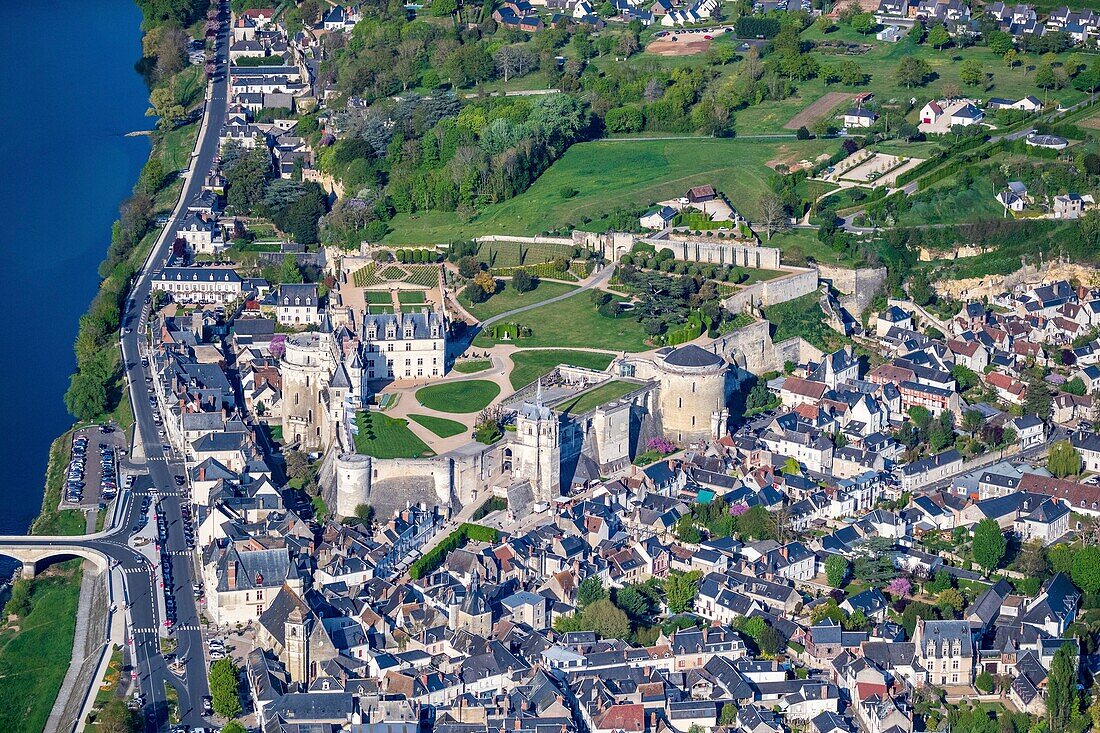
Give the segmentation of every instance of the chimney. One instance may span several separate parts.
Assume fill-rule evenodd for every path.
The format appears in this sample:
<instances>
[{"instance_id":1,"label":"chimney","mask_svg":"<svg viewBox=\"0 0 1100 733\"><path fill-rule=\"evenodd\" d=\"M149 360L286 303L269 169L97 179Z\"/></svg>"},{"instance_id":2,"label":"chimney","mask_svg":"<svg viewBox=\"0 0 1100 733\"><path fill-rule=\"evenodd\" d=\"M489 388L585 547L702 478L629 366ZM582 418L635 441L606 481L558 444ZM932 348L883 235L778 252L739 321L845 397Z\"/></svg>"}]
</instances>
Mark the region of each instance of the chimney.
<instances>
[{"instance_id":1,"label":"chimney","mask_svg":"<svg viewBox=\"0 0 1100 733\"><path fill-rule=\"evenodd\" d=\"M230 590L235 589L236 587L237 561L231 561L227 567L227 574L228 572L227 583Z\"/></svg>"}]
</instances>

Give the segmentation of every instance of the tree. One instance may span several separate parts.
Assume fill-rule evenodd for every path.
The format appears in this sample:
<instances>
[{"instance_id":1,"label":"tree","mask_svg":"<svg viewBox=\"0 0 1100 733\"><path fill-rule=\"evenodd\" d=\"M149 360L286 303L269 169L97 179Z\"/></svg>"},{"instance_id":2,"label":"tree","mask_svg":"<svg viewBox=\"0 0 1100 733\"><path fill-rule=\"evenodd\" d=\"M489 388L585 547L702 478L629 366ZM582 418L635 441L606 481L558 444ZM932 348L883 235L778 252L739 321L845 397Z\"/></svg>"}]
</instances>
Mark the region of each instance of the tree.
<instances>
[{"instance_id":1,"label":"tree","mask_svg":"<svg viewBox=\"0 0 1100 733\"><path fill-rule=\"evenodd\" d=\"M144 166L139 177L138 186L139 191L147 196L151 196L157 192L165 180L166 172L159 156L153 155L149 159Z\"/></svg>"},{"instance_id":2,"label":"tree","mask_svg":"<svg viewBox=\"0 0 1100 733\"><path fill-rule=\"evenodd\" d=\"M373 507L371 505L364 503L356 504L354 511L355 516L363 523L368 524L373 520L375 512Z\"/></svg>"},{"instance_id":3,"label":"tree","mask_svg":"<svg viewBox=\"0 0 1100 733\"><path fill-rule=\"evenodd\" d=\"M695 525L693 517L689 515L685 515L678 520L675 526L675 533L678 540L683 543L688 544L698 544L702 539L702 535Z\"/></svg>"},{"instance_id":4,"label":"tree","mask_svg":"<svg viewBox=\"0 0 1100 733\"><path fill-rule=\"evenodd\" d=\"M1006 66L1012 69L1020 63L1020 57L1018 52L1014 49L1010 49L1003 54L1002 59Z\"/></svg>"},{"instance_id":5,"label":"tree","mask_svg":"<svg viewBox=\"0 0 1100 733\"><path fill-rule=\"evenodd\" d=\"M722 726L730 726L734 724L737 718L737 707L732 703L724 703L720 712L718 723Z\"/></svg>"},{"instance_id":6,"label":"tree","mask_svg":"<svg viewBox=\"0 0 1100 733\"><path fill-rule=\"evenodd\" d=\"M784 645L783 639L777 631L769 625L765 625L764 629L757 640L757 644L761 653L768 657L774 657L780 652Z\"/></svg>"},{"instance_id":7,"label":"tree","mask_svg":"<svg viewBox=\"0 0 1100 733\"><path fill-rule=\"evenodd\" d=\"M1024 414L1035 414L1042 422L1047 422L1051 415L1053 399L1049 385L1038 375L1033 373L1029 375L1025 383L1026 393L1024 404Z\"/></svg>"},{"instance_id":8,"label":"tree","mask_svg":"<svg viewBox=\"0 0 1100 733\"><path fill-rule=\"evenodd\" d=\"M496 292L497 288L497 282L490 272L482 270L478 272L473 279L473 284L482 289L488 297Z\"/></svg>"},{"instance_id":9,"label":"tree","mask_svg":"<svg viewBox=\"0 0 1100 733\"><path fill-rule=\"evenodd\" d=\"M576 604L579 609L583 609L589 605L599 600L606 598L607 594L601 580L598 576L592 575L584 579L578 587L576 595Z\"/></svg>"},{"instance_id":10,"label":"tree","mask_svg":"<svg viewBox=\"0 0 1100 733\"><path fill-rule=\"evenodd\" d=\"M929 428L932 422L932 414L928 409L918 405L909 408L908 415L913 422L920 430L925 431Z\"/></svg>"},{"instance_id":11,"label":"tree","mask_svg":"<svg viewBox=\"0 0 1100 733\"><path fill-rule=\"evenodd\" d=\"M1071 576L1074 583L1086 594L1092 595L1100 591L1100 547L1092 546L1085 546L1076 551L1071 568Z\"/></svg>"},{"instance_id":12,"label":"tree","mask_svg":"<svg viewBox=\"0 0 1100 733\"><path fill-rule=\"evenodd\" d=\"M129 710L122 698L114 697L103 706L95 717L95 723L94 730L98 733L134 733L139 730L136 712Z\"/></svg>"},{"instance_id":13,"label":"tree","mask_svg":"<svg viewBox=\"0 0 1100 733\"><path fill-rule=\"evenodd\" d=\"M671 571L665 580L664 590L669 611L674 614L689 611L692 607L697 591L697 586L702 574L698 571L683 572Z\"/></svg>"},{"instance_id":14,"label":"tree","mask_svg":"<svg viewBox=\"0 0 1100 733\"><path fill-rule=\"evenodd\" d=\"M1080 453L1076 450L1068 440L1063 440L1054 444L1051 449L1048 458L1047 468L1054 477L1061 478L1078 475L1081 470L1082 461Z\"/></svg>"},{"instance_id":15,"label":"tree","mask_svg":"<svg viewBox=\"0 0 1100 733\"><path fill-rule=\"evenodd\" d=\"M977 59L968 59L960 65L960 78L963 83L972 86L976 86L982 83L986 80L986 75L981 61Z\"/></svg>"},{"instance_id":16,"label":"tree","mask_svg":"<svg viewBox=\"0 0 1100 733\"><path fill-rule=\"evenodd\" d=\"M236 721L230 721L226 726L222 727L220 733L247 733L246 729L244 728L242 724Z\"/></svg>"},{"instance_id":17,"label":"tree","mask_svg":"<svg viewBox=\"0 0 1100 733\"><path fill-rule=\"evenodd\" d=\"M1056 88L1059 84L1053 68L1048 62L1040 65L1036 68L1035 77L1035 82L1037 87L1048 90Z\"/></svg>"},{"instance_id":18,"label":"tree","mask_svg":"<svg viewBox=\"0 0 1100 733\"><path fill-rule=\"evenodd\" d=\"M965 606L965 600L959 590L952 588L948 588L940 593L937 597L937 605L943 608L948 608L957 613L961 611Z\"/></svg>"},{"instance_id":19,"label":"tree","mask_svg":"<svg viewBox=\"0 0 1100 733\"><path fill-rule=\"evenodd\" d=\"M300 269L297 263L296 257L289 253L284 256L279 272L279 283L299 284L304 282L304 278Z\"/></svg>"},{"instance_id":20,"label":"tree","mask_svg":"<svg viewBox=\"0 0 1100 733\"><path fill-rule=\"evenodd\" d=\"M503 76L506 82L512 77L521 77L531 72L538 64L538 57L535 51L526 45L516 44L501 46L492 56L499 74Z\"/></svg>"},{"instance_id":21,"label":"tree","mask_svg":"<svg viewBox=\"0 0 1100 733\"><path fill-rule=\"evenodd\" d=\"M972 437L984 426L984 418L981 412L975 409L964 411L963 416L962 427L965 432Z\"/></svg>"},{"instance_id":22,"label":"tree","mask_svg":"<svg viewBox=\"0 0 1100 733\"><path fill-rule=\"evenodd\" d=\"M987 35L987 40L990 50L997 55L1001 56L1013 50L1015 42L1011 35L1007 32L998 30L999 31L993 31Z\"/></svg>"},{"instance_id":23,"label":"tree","mask_svg":"<svg viewBox=\"0 0 1100 733\"><path fill-rule=\"evenodd\" d=\"M514 271L512 277L512 286L515 291L519 293L525 293L534 289L537 284L536 280L528 273L526 269L521 268Z\"/></svg>"},{"instance_id":24,"label":"tree","mask_svg":"<svg viewBox=\"0 0 1100 733\"><path fill-rule=\"evenodd\" d=\"M1078 709L1077 680L1077 660L1074 655L1074 645L1063 644L1055 654L1050 669L1047 685L1047 723L1051 733L1061 733L1067 729L1071 718Z\"/></svg>"},{"instance_id":25,"label":"tree","mask_svg":"<svg viewBox=\"0 0 1100 733\"><path fill-rule=\"evenodd\" d=\"M647 596L633 586L628 586L617 591L615 598L615 605L626 613L629 618L636 619L641 619L646 617L650 610L650 602Z\"/></svg>"},{"instance_id":26,"label":"tree","mask_svg":"<svg viewBox=\"0 0 1100 733\"><path fill-rule=\"evenodd\" d=\"M948 31L942 24L938 24L929 30L927 38L928 43L937 49L943 48L951 42L951 37Z\"/></svg>"},{"instance_id":27,"label":"tree","mask_svg":"<svg viewBox=\"0 0 1100 733\"><path fill-rule=\"evenodd\" d=\"M923 59L907 56L901 62L895 72L895 79L898 84L909 88L926 84L932 74L931 66Z\"/></svg>"},{"instance_id":28,"label":"tree","mask_svg":"<svg viewBox=\"0 0 1100 733\"><path fill-rule=\"evenodd\" d=\"M150 107L146 112L146 117L158 116L157 126L162 130L167 130L171 129L176 120L184 116L185 110L177 101L175 91L169 86L155 87L150 94Z\"/></svg>"},{"instance_id":29,"label":"tree","mask_svg":"<svg viewBox=\"0 0 1100 733\"><path fill-rule=\"evenodd\" d=\"M928 587L928 592L932 594L938 594L952 587L952 579L950 574L945 570L938 570L935 574Z\"/></svg>"},{"instance_id":30,"label":"tree","mask_svg":"<svg viewBox=\"0 0 1100 733\"><path fill-rule=\"evenodd\" d=\"M935 292L924 271L918 271L912 277L909 284L909 293L913 300L918 305L923 306L931 303L935 296Z\"/></svg>"},{"instance_id":31,"label":"tree","mask_svg":"<svg viewBox=\"0 0 1100 733\"><path fill-rule=\"evenodd\" d=\"M607 598L603 598L586 606L582 614L584 623L590 630L595 631L601 638L624 639L630 634L630 623L626 614L618 608Z\"/></svg>"},{"instance_id":32,"label":"tree","mask_svg":"<svg viewBox=\"0 0 1100 733\"><path fill-rule=\"evenodd\" d=\"M835 588L839 588L843 585L849 570L849 564L847 559L839 555L830 555L825 562L825 568L827 581L829 585Z\"/></svg>"},{"instance_id":33,"label":"tree","mask_svg":"<svg viewBox=\"0 0 1100 733\"><path fill-rule=\"evenodd\" d=\"M64 396L66 407L71 414L80 421L89 421L97 419L106 411L107 403L106 383L94 375L81 370L71 376L69 387Z\"/></svg>"},{"instance_id":34,"label":"tree","mask_svg":"<svg viewBox=\"0 0 1100 733\"><path fill-rule=\"evenodd\" d=\"M768 242L773 232L778 230L783 226L785 215L785 208L780 198L774 194L768 192L760 200L760 206L761 224L764 226Z\"/></svg>"},{"instance_id":35,"label":"tree","mask_svg":"<svg viewBox=\"0 0 1100 733\"><path fill-rule=\"evenodd\" d=\"M852 18L851 27L857 32L865 35L871 33L878 25L873 13L860 13Z\"/></svg>"},{"instance_id":36,"label":"tree","mask_svg":"<svg viewBox=\"0 0 1100 733\"><path fill-rule=\"evenodd\" d=\"M984 693L991 693L994 688L994 681L991 674L983 669L981 673L976 676L974 684L975 688Z\"/></svg>"},{"instance_id":37,"label":"tree","mask_svg":"<svg viewBox=\"0 0 1100 733\"><path fill-rule=\"evenodd\" d=\"M214 711L219 715L226 718L234 718L242 712L239 694L239 671L229 658L214 661L210 669L210 689Z\"/></svg>"},{"instance_id":38,"label":"tree","mask_svg":"<svg viewBox=\"0 0 1100 733\"><path fill-rule=\"evenodd\" d=\"M481 269L481 264L474 255L468 255L460 258L457 263L459 273L463 278L472 279Z\"/></svg>"},{"instance_id":39,"label":"tree","mask_svg":"<svg viewBox=\"0 0 1100 733\"><path fill-rule=\"evenodd\" d=\"M975 526L972 551L975 560L985 571L986 576L998 567L1005 554L1006 548L1006 539L996 519L989 518L981 521Z\"/></svg>"}]
</instances>

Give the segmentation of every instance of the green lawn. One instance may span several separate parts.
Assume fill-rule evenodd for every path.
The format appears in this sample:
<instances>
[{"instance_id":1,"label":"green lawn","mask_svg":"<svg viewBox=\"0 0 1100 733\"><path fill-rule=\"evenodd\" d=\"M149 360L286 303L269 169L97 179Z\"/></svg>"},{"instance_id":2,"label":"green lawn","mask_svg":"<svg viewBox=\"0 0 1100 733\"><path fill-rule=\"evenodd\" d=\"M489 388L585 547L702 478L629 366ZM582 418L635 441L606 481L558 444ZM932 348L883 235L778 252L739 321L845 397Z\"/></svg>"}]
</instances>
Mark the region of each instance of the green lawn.
<instances>
[{"instance_id":1,"label":"green lawn","mask_svg":"<svg viewBox=\"0 0 1100 733\"><path fill-rule=\"evenodd\" d=\"M378 412L364 411L357 414L356 419L359 434L355 436L356 449L358 453L381 458L408 458L432 455L430 448L407 427L407 420L396 418L392 418Z\"/></svg>"},{"instance_id":2,"label":"green lawn","mask_svg":"<svg viewBox=\"0 0 1100 733\"><path fill-rule=\"evenodd\" d=\"M818 240L816 230L806 229L793 229L773 235L770 241L763 242L766 246L777 247L781 250L783 262L791 264L804 265L808 257L820 263L854 267L860 264L847 255Z\"/></svg>"},{"instance_id":3,"label":"green lawn","mask_svg":"<svg viewBox=\"0 0 1100 733\"><path fill-rule=\"evenodd\" d=\"M471 303L466 297L460 296L459 301L469 312L480 320L485 320L489 318L514 309L546 300L574 290L576 286L554 282L539 281L536 288L526 293L519 293L508 283L485 302L476 304Z\"/></svg>"},{"instance_id":4,"label":"green lawn","mask_svg":"<svg viewBox=\"0 0 1100 733\"><path fill-rule=\"evenodd\" d=\"M574 414L583 414L602 404L613 400L639 388L639 384L620 380L612 380L581 394L558 403L553 408L559 411Z\"/></svg>"},{"instance_id":5,"label":"green lawn","mask_svg":"<svg viewBox=\"0 0 1100 733\"><path fill-rule=\"evenodd\" d=\"M459 414L477 412L489 405L500 394L500 387L494 382L483 380L470 380L434 385L422 388L416 392L415 397L425 407L442 412Z\"/></svg>"},{"instance_id":6,"label":"green lawn","mask_svg":"<svg viewBox=\"0 0 1100 733\"><path fill-rule=\"evenodd\" d=\"M517 347L595 347L618 351L638 352L651 348L645 343L646 337L642 325L632 317L610 318L600 315L585 293L578 296L538 307L517 315L516 320L522 325L532 330L532 335L515 341ZM481 347L491 346L495 342L484 331L475 338L474 345Z\"/></svg>"},{"instance_id":7,"label":"green lawn","mask_svg":"<svg viewBox=\"0 0 1100 733\"><path fill-rule=\"evenodd\" d=\"M512 387L517 390L549 372L560 364L565 364L599 370L605 370L614 357L609 354L571 350L536 350L516 352L512 356L514 367L509 376Z\"/></svg>"},{"instance_id":8,"label":"green lawn","mask_svg":"<svg viewBox=\"0 0 1100 733\"><path fill-rule=\"evenodd\" d=\"M369 305L373 305L392 306L392 294L388 291L373 291L369 290L364 292L365 302Z\"/></svg>"},{"instance_id":9,"label":"green lawn","mask_svg":"<svg viewBox=\"0 0 1100 733\"><path fill-rule=\"evenodd\" d=\"M409 418L427 429L441 438L447 438L465 432L466 426L459 422L437 417L424 415L410 414Z\"/></svg>"},{"instance_id":10,"label":"green lawn","mask_svg":"<svg viewBox=\"0 0 1100 733\"><path fill-rule=\"evenodd\" d=\"M413 305L426 303L426 295L424 291L417 290L415 291L407 291L403 290L398 292L398 301L403 305Z\"/></svg>"},{"instance_id":11,"label":"green lawn","mask_svg":"<svg viewBox=\"0 0 1100 733\"><path fill-rule=\"evenodd\" d=\"M767 183L774 174L768 161L792 162L834 152L839 144L834 140L750 140L701 138L673 140L608 140L575 144L523 194L504 202L487 206L473 220L463 223L451 212L421 212L412 215L400 214L391 221L392 231L383 241L395 244L432 244L485 234L508 234L531 235L572 224L584 229L584 218L596 219L618 208L642 210L656 201L683 195L690 186L708 183L725 193L733 205L751 220L759 216L759 200L769 189ZM574 197L562 198L562 188L572 188L580 192Z\"/></svg>"},{"instance_id":12,"label":"green lawn","mask_svg":"<svg viewBox=\"0 0 1100 733\"><path fill-rule=\"evenodd\" d=\"M492 364L491 360L487 359L473 359L475 360L456 361L452 368L459 373L468 374L479 372L490 368Z\"/></svg>"},{"instance_id":13,"label":"green lawn","mask_svg":"<svg viewBox=\"0 0 1100 733\"><path fill-rule=\"evenodd\" d=\"M72 432L66 432L54 440L51 446L41 511L32 524L30 534L41 535L77 535L84 534L86 529L86 521L82 511L70 509L59 510L58 506L61 499L65 470L71 454Z\"/></svg>"},{"instance_id":14,"label":"green lawn","mask_svg":"<svg viewBox=\"0 0 1100 733\"><path fill-rule=\"evenodd\" d=\"M18 632L6 628L0 632L0 698L5 701L0 707L0 729L6 733L40 733L43 729L68 667L72 652L80 584L79 564L63 576L44 576L33 581L30 614L18 620Z\"/></svg>"},{"instance_id":15,"label":"green lawn","mask_svg":"<svg viewBox=\"0 0 1100 733\"><path fill-rule=\"evenodd\" d=\"M954 181L948 181L942 186L937 186L926 192L922 192L914 198L911 208L900 217L899 225L906 226L946 223L965 223L995 220L1003 215L1003 208L996 200L987 186L983 185L979 188L971 188L959 189Z\"/></svg>"}]
</instances>

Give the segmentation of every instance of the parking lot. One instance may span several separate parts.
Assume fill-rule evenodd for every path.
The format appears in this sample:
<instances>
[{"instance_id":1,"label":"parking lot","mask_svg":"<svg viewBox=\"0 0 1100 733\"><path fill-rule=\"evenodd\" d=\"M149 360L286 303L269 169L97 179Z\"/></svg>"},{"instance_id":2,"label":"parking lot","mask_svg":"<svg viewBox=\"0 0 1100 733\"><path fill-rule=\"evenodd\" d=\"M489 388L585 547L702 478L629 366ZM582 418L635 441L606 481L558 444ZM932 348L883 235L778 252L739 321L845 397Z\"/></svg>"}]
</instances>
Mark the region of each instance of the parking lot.
<instances>
[{"instance_id":1,"label":"parking lot","mask_svg":"<svg viewBox=\"0 0 1100 733\"><path fill-rule=\"evenodd\" d=\"M96 507L109 501L117 495L120 480L119 467L127 451L127 441L124 432L111 425L86 427L74 432L69 461L65 468L65 475L60 504L61 509Z\"/></svg>"}]
</instances>

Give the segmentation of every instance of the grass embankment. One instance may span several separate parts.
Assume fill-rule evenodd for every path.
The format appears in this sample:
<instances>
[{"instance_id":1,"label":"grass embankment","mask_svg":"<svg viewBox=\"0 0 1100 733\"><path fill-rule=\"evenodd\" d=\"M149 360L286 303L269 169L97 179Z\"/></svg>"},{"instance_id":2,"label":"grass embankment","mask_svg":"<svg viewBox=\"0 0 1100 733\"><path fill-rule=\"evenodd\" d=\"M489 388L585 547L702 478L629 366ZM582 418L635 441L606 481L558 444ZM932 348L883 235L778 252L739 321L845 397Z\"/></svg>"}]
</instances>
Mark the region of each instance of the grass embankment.
<instances>
[{"instance_id":1,"label":"grass embankment","mask_svg":"<svg viewBox=\"0 0 1100 733\"><path fill-rule=\"evenodd\" d=\"M422 426L441 438L448 438L465 432L466 426L459 422L442 418L426 415L410 414L409 418Z\"/></svg>"},{"instance_id":2,"label":"grass embankment","mask_svg":"<svg viewBox=\"0 0 1100 733\"><path fill-rule=\"evenodd\" d=\"M615 356L609 354L572 350L537 350L517 352L512 355L514 367L509 377L513 389L517 390L552 371L556 367L563 364L604 371Z\"/></svg>"},{"instance_id":3,"label":"grass embankment","mask_svg":"<svg viewBox=\"0 0 1100 733\"><path fill-rule=\"evenodd\" d=\"M670 140L607 140L575 144L522 194L508 201L484 207L478 216L464 224L451 212L425 212L395 217L385 243L431 244L486 234L536 235L543 231L574 225L602 232L601 219L616 209L640 210L654 202L684 195L689 187L708 183L724 193L737 210L752 220L759 219L759 203L774 172L768 163L792 163L836 150L836 140L754 140L691 138ZM575 196L563 197L564 188L578 191Z\"/></svg>"},{"instance_id":4,"label":"grass embankment","mask_svg":"<svg viewBox=\"0 0 1100 733\"><path fill-rule=\"evenodd\" d=\"M617 318L604 316L598 312L586 294L545 305L517 314L516 321L531 330L531 335L513 341L518 348L543 347L554 347L577 348L594 346L616 351L638 352L651 348L645 343L646 337L642 324L629 315ZM487 347L497 343L486 330L474 339L474 346Z\"/></svg>"},{"instance_id":5,"label":"grass embankment","mask_svg":"<svg viewBox=\"0 0 1100 733\"><path fill-rule=\"evenodd\" d=\"M825 324L824 315L819 304L820 294L816 291L790 301L765 308L764 316L773 326L772 339L777 342L799 335L812 345L826 352L831 352L849 343L849 340Z\"/></svg>"},{"instance_id":6,"label":"grass embankment","mask_svg":"<svg viewBox=\"0 0 1100 733\"><path fill-rule=\"evenodd\" d=\"M639 388L640 384L619 380L613 380L574 397L569 398L555 405L554 409L567 413L579 415L587 412L602 404L609 402Z\"/></svg>"},{"instance_id":7,"label":"grass embankment","mask_svg":"<svg viewBox=\"0 0 1100 733\"><path fill-rule=\"evenodd\" d=\"M441 412L460 414L477 412L489 405L500 393L500 386L493 382L484 380L471 380L440 384L422 388L416 392L415 397L424 407Z\"/></svg>"},{"instance_id":8,"label":"grass embankment","mask_svg":"<svg viewBox=\"0 0 1100 733\"><path fill-rule=\"evenodd\" d=\"M509 284L504 287L484 302L475 304L463 296L459 298L460 302L469 312L480 320L485 320L489 318L518 308L537 303L565 294L576 289L576 286L554 282L539 281L537 286L532 290L525 293L519 293Z\"/></svg>"},{"instance_id":9,"label":"grass embankment","mask_svg":"<svg viewBox=\"0 0 1100 733\"><path fill-rule=\"evenodd\" d=\"M15 625L0 630L0 701L0 729L6 733L39 733L44 727L69 665L75 631L81 572L77 560L51 569L51 574L36 579L30 586L30 613L19 617Z\"/></svg>"},{"instance_id":10,"label":"grass embankment","mask_svg":"<svg viewBox=\"0 0 1100 733\"><path fill-rule=\"evenodd\" d=\"M357 414L356 419L358 433L355 437L356 449L358 453L379 458L409 458L433 455L431 449L408 428L407 421L399 418L392 418L375 411L365 411Z\"/></svg>"}]
</instances>

